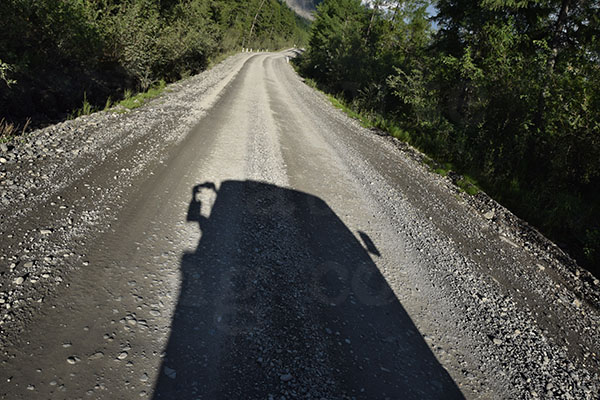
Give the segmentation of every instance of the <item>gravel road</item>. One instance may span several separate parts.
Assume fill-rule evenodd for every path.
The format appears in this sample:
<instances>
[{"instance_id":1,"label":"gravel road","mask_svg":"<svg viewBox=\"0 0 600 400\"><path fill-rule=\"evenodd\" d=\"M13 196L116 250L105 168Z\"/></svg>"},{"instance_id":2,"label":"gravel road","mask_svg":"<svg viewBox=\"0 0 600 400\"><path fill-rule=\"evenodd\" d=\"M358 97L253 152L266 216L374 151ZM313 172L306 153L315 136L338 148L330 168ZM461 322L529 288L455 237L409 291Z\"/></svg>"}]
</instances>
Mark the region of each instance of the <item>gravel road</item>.
<instances>
[{"instance_id":1,"label":"gravel road","mask_svg":"<svg viewBox=\"0 0 600 400\"><path fill-rule=\"evenodd\" d=\"M36 131L17 142L0 144L0 397L10 399L148 398L161 399L261 398L372 399L532 399L539 398L594 399L600 398L600 282L573 262L552 243L483 193L473 196L460 192L450 178L432 174L417 151L383 134L363 128L302 82L287 61L294 51L275 53L243 53L229 58L204 73L169 86L162 96L131 112L105 111Z\"/></svg>"}]
</instances>

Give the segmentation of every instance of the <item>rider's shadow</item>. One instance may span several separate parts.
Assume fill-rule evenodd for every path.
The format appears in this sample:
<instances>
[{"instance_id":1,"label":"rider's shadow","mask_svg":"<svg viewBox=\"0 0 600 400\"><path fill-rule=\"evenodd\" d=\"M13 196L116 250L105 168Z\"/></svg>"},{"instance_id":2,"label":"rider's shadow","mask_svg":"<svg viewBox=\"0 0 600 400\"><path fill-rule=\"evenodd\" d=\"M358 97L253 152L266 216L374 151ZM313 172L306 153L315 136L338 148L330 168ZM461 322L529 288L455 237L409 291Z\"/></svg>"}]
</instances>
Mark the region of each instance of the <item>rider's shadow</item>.
<instances>
[{"instance_id":1,"label":"rider's shadow","mask_svg":"<svg viewBox=\"0 0 600 400\"><path fill-rule=\"evenodd\" d=\"M192 199L188 207L188 213L187 211L186 221L191 222L198 222L201 233L202 232L207 229L208 217L202 214L202 201L199 197L204 189L205 190L215 193L217 191L214 183L210 182L205 182L207 183L200 184L193 187L192 192Z\"/></svg>"},{"instance_id":2,"label":"rider's shadow","mask_svg":"<svg viewBox=\"0 0 600 400\"><path fill-rule=\"evenodd\" d=\"M153 397L165 399L226 398L278 398L287 393L287 397L441 399L463 397L453 380L436 359L369 255L379 256L379 250L366 233L358 232L363 245L323 200L305 193L255 181L225 181L217 188L210 182L194 186L186 220L200 224L201 236L196 252L183 255L181 262L181 287L163 363ZM207 203L214 203L208 213Z\"/></svg>"}]
</instances>

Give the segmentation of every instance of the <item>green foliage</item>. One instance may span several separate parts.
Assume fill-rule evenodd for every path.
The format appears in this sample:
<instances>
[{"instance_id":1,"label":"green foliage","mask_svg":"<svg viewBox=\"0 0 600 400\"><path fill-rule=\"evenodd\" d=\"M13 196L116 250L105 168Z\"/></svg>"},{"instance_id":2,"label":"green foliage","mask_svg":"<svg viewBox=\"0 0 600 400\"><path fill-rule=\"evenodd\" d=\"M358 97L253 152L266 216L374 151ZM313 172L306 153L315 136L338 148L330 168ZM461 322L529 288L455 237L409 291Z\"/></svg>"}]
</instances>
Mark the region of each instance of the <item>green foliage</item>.
<instances>
[{"instance_id":1,"label":"green foliage","mask_svg":"<svg viewBox=\"0 0 600 400\"><path fill-rule=\"evenodd\" d=\"M361 62L365 57L363 45L364 23L367 18L366 10L362 6L360 0L342 0L338 1L325 1L318 8L318 16L314 24L307 57L310 61L311 75L320 80L332 84L332 88L337 91L342 90L349 92L356 91L360 80Z\"/></svg>"},{"instance_id":2,"label":"green foliage","mask_svg":"<svg viewBox=\"0 0 600 400\"><path fill-rule=\"evenodd\" d=\"M305 45L308 33L308 23L296 16L283 2L276 0L92 0L1 0L0 14L6 28L0 38L0 115L8 119L25 119L31 115L64 113L80 106L80 94L87 92L86 102L100 108L109 96L115 97L126 87L135 91L145 92L162 79L169 82L200 72L222 54L240 50L243 44L247 47L276 49L286 46Z\"/></svg>"},{"instance_id":3,"label":"green foliage","mask_svg":"<svg viewBox=\"0 0 600 400\"><path fill-rule=\"evenodd\" d=\"M82 107L78 109L75 110L70 114L69 119L74 119L81 116L86 115L88 115L96 111L96 108L90 104L87 98L87 94L88 93L84 92L83 97Z\"/></svg>"},{"instance_id":4,"label":"green foliage","mask_svg":"<svg viewBox=\"0 0 600 400\"><path fill-rule=\"evenodd\" d=\"M0 80L4 82L6 85L10 87L12 85L16 83L16 81L15 80L10 78L9 74L13 69L11 66L5 63L0 59Z\"/></svg>"},{"instance_id":5,"label":"green foliage","mask_svg":"<svg viewBox=\"0 0 600 400\"><path fill-rule=\"evenodd\" d=\"M22 126L16 124L5 120L4 118L0 118L0 144L8 141L19 135L21 136L25 135L31 121L30 119L26 120Z\"/></svg>"},{"instance_id":6,"label":"green foliage","mask_svg":"<svg viewBox=\"0 0 600 400\"><path fill-rule=\"evenodd\" d=\"M88 115L92 113L93 112L93 108L91 104L87 101L87 95L84 91L84 94L83 105L81 111L81 115Z\"/></svg>"},{"instance_id":7,"label":"green foliage","mask_svg":"<svg viewBox=\"0 0 600 400\"><path fill-rule=\"evenodd\" d=\"M148 101L159 96L164 90L166 86L166 82L164 80L160 80L158 83L148 89L147 91L138 93L139 94L134 95L129 91L125 91L124 99L119 102L117 106L131 110L140 107Z\"/></svg>"},{"instance_id":8,"label":"green foliage","mask_svg":"<svg viewBox=\"0 0 600 400\"><path fill-rule=\"evenodd\" d=\"M5 29L0 37L0 47L5 62L14 66L16 75L50 62L64 64L94 61L102 42L101 37L93 25L89 24L86 17L86 6L84 2L76 1L48 0L43 1L29 0L7 0L0 3L0 11L3 21L11 29Z\"/></svg>"},{"instance_id":9,"label":"green foliage","mask_svg":"<svg viewBox=\"0 0 600 400\"><path fill-rule=\"evenodd\" d=\"M113 103L111 97L108 97L105 103L103 110L108 110L112 107Z\"/></svg>"},{"instance_id":10,"label":"green foliage","mask_svg":"<svg viewBox=\"0 0 600 400\"><path fill-rule=\"evenodd\" d=\"M469 171L479 184L470 177L458 182L464 191L475 193L479 185L551 237L564 244L581 263L591 268L600 265L600 191L600 78L599 3L590 1L550 0L543 2L531 0L437 0L438 14L432 19L426 15L425 4L417 0L399 1L374 1L366 5L358 0L325 0L319 8L309 41L310 46L300 61L300 72L331 93L335 93L356 112L365 115L383 129L405 132L404 139L442 163L436 167L442 175L448 171L442 164L451 163L458 171Z\"/></svg>"},{"instance_id":11,"label":"green foliage","mask_svg":"<svg viewBox=\"0 0 600 400\"><path fill-rule=\"evenodd\" d=\"M478 193L480 191L475 180L469 176L468 175L464 175L463 177L456 182L457 186L463 191L470 195L474 195Z\"/></svg>"},{"instance_id":12,"label":"green foliage","mask_svg":"<svg viewBox=\"0 0 600 400\"><path fill-rule=\"evenodd\" d=\"M155 81L162 57L160 45L163 34L158 6L150 1L140 1L122 9L110 22L112 26L111 37L117 59L129 75L135 77L140 86L141 90L145 91Z\"/></svg>"},{"instance_id":13,"label":"green foliage","mask_svg":"<svg viewBox=\"0 0 600 400\"><path fill-rule=\"evenodd\" d=\"M599 256L598 252L600 251L600 229L592 229L586 231L586 234L584 250L585 255L590 259L597 259Z\"/></svg>"},{"instance_id":14,"label":"green foliage","mask_svg":"<svg viewBox=\"0 0 600 400\"><path fill-rule=\"evenodd\" d=\"M343 111L352 118L356 119L360 122L363 127L369 128L373 126L372 122L365 116L354 110L340 97L337 97L332 95L328 95L328 97L333 106Z\"/></svg>"}]
</instances>

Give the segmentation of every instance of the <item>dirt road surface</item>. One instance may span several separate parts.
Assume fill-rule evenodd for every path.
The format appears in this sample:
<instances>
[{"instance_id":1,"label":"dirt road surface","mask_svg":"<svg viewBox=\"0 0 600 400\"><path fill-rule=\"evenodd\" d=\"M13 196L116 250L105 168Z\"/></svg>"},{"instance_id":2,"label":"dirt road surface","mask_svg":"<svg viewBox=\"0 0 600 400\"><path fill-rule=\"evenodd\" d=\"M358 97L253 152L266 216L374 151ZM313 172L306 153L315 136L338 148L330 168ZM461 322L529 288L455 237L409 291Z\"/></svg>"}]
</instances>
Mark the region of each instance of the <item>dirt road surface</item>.
<instances>
[{"instance_id":1,"label":"dirt road surface","mask_svg":"<svg viewBox=\"0 0 600 400\"><path fill-rule=\"evenodd\" d=\"M477 399L540 398L595 399L600 395L599 281L572 263L556 247L484 195L471 198L446 178L430 173L417 152L391 138L375 134L330 105L325 97L303 83L288 62L294 51L235 55L204 73L168 87L166 94L131 112L102 112L36 131L18 143L3 144L0 162L0 312L1 330L0 397L8 399L213 399L297 399Z\"/></svg>"}]
</instances>

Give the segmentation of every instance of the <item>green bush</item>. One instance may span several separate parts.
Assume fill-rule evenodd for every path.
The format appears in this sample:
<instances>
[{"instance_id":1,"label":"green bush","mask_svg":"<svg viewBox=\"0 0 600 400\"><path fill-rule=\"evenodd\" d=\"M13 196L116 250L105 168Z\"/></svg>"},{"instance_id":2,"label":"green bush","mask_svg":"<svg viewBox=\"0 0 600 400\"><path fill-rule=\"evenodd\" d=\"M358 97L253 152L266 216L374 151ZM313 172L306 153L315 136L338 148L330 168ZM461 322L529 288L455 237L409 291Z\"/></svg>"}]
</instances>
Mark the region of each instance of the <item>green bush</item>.
<instances>
[{"instance_id":1,"label":"green bush","mask_svg":"<svg viewBox=\"0 0 600 400\"><path fill-rule=\"evenodd\" d=\"M46 114L55 119L57 113L67 113L80 108L81 93L87 92L86 102L95 107L102 107L108 97L118 98L124 87L145 92L161 79L170 82L203 70L214 59L227 52L240 50L243 43L248 47L277 48L294 44L302 45L307 36L308 24L300 19L283 3L277 0L242 0L233 2L226 0L4 0L0 2L0 14L6 27L0 38L0 115L8 120L26 120L28 116Z\"/></svg>"},{"instance_id":2,"label":"green bush","mask_svg":"<svg viewBox=\"0 0 600 400\"><path fill-rule=\"evenodd\" d=\"M425 11L427 3L417 0L401 2L374 1L366 4L357 0L325 0L318 8L318 14L310 35L309 47L300 63L300 73L315 80L319 87L343 96L344 103L373 120L377 126L396 133L443 164L451 163L460 171L467 171L479 182L465 180L461 183L468 192L480 186L562 245L583 264L600 274L600 245L597 233L600 229L600 70L600 48L597 33L600 28L600 19L587 17L600 14L600 5L593 2L572 3L570 11L558 20L564 1L552 0L545 3L498 0L438 0L435 29Z\"/></svg>"}]
</instances>

